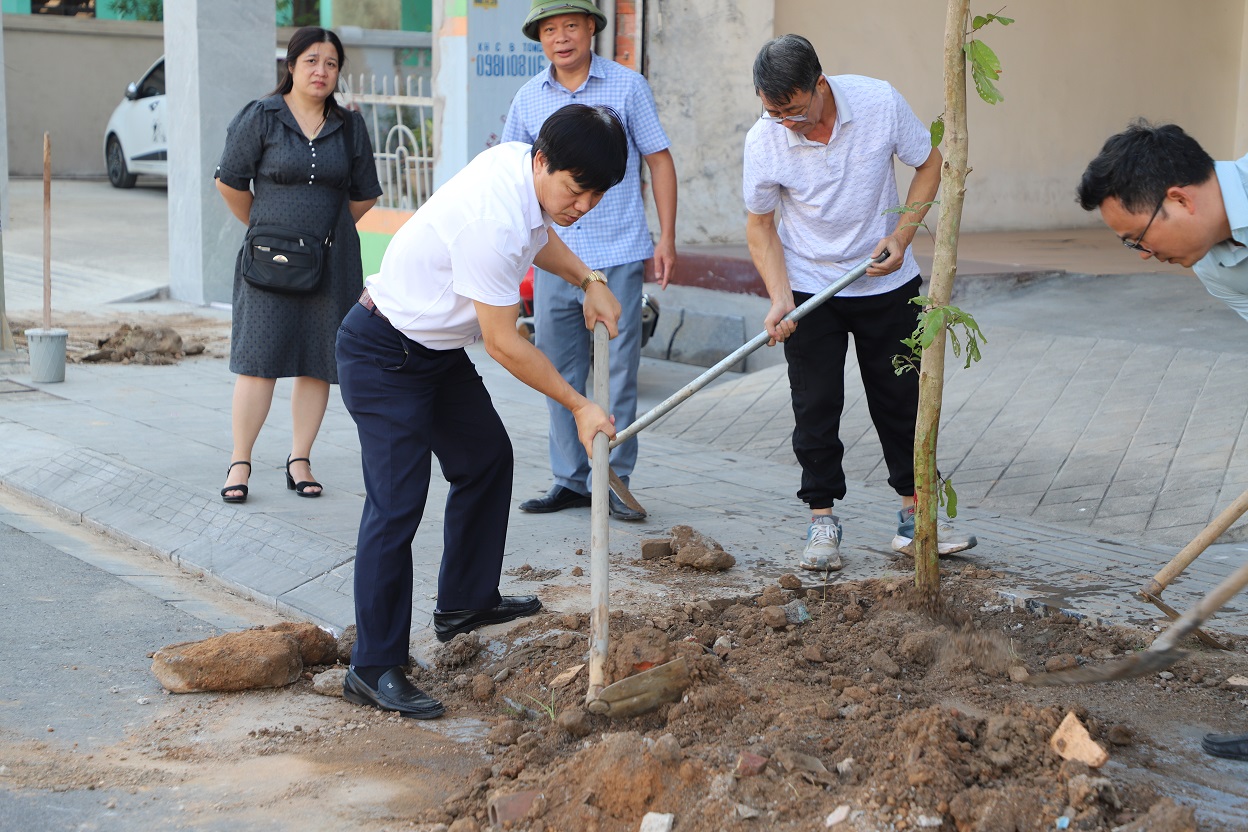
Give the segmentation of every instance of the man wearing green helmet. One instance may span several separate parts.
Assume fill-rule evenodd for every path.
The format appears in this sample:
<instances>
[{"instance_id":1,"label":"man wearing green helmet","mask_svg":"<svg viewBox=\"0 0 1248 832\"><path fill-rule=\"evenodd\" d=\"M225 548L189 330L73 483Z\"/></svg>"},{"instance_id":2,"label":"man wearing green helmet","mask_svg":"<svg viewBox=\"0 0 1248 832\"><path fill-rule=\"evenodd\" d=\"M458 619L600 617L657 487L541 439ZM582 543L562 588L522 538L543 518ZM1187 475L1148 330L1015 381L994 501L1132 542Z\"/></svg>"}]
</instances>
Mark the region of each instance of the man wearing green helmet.
<instances>
[{"instance_id":1,"label":"man wearing green helmet","mask_svg":"<svg viewBox=\"0 0 1248 832\"><path fill-rule=\"evenodd\" d=\"M675 267L676 176L667 136L658 120L653 96L644 76L593 53L593 36L607 25L606 17L591 0L534 0L522 29L527 38L540 42L549 65L524 85L513 98L501 140L531 143L546 119L558 109L570 103L609 106L620 115L628 137L628 165L624 180L608 192L596 210L557 232L570 249L587 264L606 273L609 287L622 304L619 333L610 346L610 397L618 430L635 419L641 343L643 261L653 256L655 281L665 287ZM541 269L534 271L535 342L574 389L584 392L589 368L589 343L578 320L582 292ZM548 398L550 418L549 450L554 483L546 495L523 502L519 509L528 513L546 513L589 505L589 460L578 439L570 412ZM660 228L657 245L652 242L645 215L640 175L642 159L648 167ZM636 438L612 450L611 465L626 484L637 460ZM642 520L645 514L631 510L613 492L610 496L611 515L621 520Z\"/></svg>"}]
</instances>

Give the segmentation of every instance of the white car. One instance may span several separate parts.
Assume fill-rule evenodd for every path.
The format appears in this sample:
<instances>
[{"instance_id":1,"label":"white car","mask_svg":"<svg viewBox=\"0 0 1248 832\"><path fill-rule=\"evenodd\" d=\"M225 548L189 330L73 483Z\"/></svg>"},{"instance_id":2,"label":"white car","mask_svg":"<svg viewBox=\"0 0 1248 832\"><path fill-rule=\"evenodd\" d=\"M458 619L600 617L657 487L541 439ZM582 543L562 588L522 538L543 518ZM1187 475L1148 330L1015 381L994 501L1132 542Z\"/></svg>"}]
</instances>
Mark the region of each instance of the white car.
<instances>
[{"instance_id":1,"label":"white car","mask_svg":"<svg viewBox=\"0 0 1248 832\"><path fill-rule=\"evenodd\" d=\"M128 85L123 101L118 104L108 121L104 138L104 153L109 181L116 188L133 188L138 174L168 176L165 90L165 60L163 56L144 73L141 79ZM279 81L285 66L285 49L277 49L275 54Z\"/></svg>"},{"instance_id":2,"label":"white car","mask_svg":"<svg viewBox=\"0 0 1248 832\"><path fill-rule=\"evenodd\" d=\"M116 107L107 124L104 140L104 151L108 176L111 184L118 188L130 188L134 186L137 174L168 175L165 91L165 64L162 56L139 80L128 85L124 100Z\"/></svg>"}]
</instances>

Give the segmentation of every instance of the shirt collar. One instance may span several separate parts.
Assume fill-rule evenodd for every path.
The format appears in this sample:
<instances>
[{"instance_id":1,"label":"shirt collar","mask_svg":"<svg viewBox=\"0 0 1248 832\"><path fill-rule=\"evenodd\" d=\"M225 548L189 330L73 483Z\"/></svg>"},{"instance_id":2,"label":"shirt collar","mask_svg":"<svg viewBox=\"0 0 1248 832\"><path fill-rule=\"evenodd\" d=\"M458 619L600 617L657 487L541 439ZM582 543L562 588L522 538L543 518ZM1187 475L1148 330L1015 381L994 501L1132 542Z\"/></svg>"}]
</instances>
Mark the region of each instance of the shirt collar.
<instances>
[{"instance_id":1,"label":"shirt collar","mask_svg":"<svg viewBox=\"0 0 1248 832\"><path fill-rule=\"evenodd\" d=\"M306 140L305 134L280 93L261 99L261 103L264 109L275 113L278 120L295 131L298 135ZM336 116L327 121L315 138L320 138L328 134L341 125L341 120Z\"/></svg>"},{"instance_id":2,"label":"shirt collar","mask_svg":"<svg viewBox=\"0 0 1248 832\"><path fill-rule=\"evenodd\" d=\"M1245 178L1248 174L1248 155L1235 162L1215 161L1215 170L1233 239L1242 245L1237 246L1229 241L1222 241L1213 246L1202 260L1210 260L1220 267L1233 267L1248 259L1248 192L1245 185Z\"/></svg>"},{"instance_id":3,"label":"shirt collar","mask_svg":"<svg viewBox=\"0 0 1248 832\"><path fill-rule=\"evenodd\" d=\"M583 89L588 83L590 78L605 78L605 69L603 65L604 59L592 52L589 72L584 83L576 90L571 90L570 93L576 93ZM567 89L556 80L553 74L554 64L548 62L544 72L543 86L556 87L562 90Z\"/></svg>"},{"instance_id":4,"label":"shirt collar","mask_svg":"<svg viewBox=\"0 0 1248 832\"><path fill-rule=\"evenodd\" d=\"M847 98L831 76L824 76L828 84L833 96L837 111L837 119L832 132L832 137L836 136L844 125L853 120L853 111ZM787 128L783 128L787 134L789 148L801 145L823 147L827 148L826 144L808 140Z\"/></svg>"},{"instance_id":5,"label":"shirt collar","mask_svg":"<svg viewBox=\"0 0 1248 832\"><path fill-rule=\"evenodd\" d=\"M537 197L533 171L533 154L531 150L522 157L523 170L522 174L525 185L525 193L529 196L524 205L525 216L531 230L543 226L549 227L553 223L553 219L543 211Z\"/></svg>"}]
</instances>

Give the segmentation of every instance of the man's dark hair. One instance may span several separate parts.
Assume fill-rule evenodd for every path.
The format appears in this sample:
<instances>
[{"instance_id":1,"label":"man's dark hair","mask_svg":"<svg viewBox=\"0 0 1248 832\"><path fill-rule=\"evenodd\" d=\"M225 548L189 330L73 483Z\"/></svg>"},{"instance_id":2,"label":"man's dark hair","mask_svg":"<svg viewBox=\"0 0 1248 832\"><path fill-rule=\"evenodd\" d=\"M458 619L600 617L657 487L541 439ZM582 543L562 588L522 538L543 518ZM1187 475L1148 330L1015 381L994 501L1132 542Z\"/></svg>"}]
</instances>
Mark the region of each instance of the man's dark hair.
<instances>
[{"instance_id":1,"label":"man's dark hair","mask_svg":"<svg viewBox=\"0 0 1248 832\"><path fill-rule=\"evenodd\" d=\"M1128 213L1150 212L1162 201L1169 187L1181 187L1206 182L1214 173L1214 161L1198 142L1174 124L1155 126L1141 119L1106 141L1097 157L1090 162L1077 189L1077 201L1086 210L1094 210L1110 197L1117 198Z\"/></svg>"},{"instance_id":2,"label":"man's dark hair","mask_svg":"<svg viewBox=\"0 0 1248 832\"><path fill-rule=\"evenodd\" d=\"M610 107L569 104L556 111L543 123L533 147L534 152L541 151L545 157L547 173L568 171L579 186L590 191L605 192L624 178L628 159L628 143L622 123L616 111Z\"/></svg>"},{"instance_id":3,"label":"man's dark hair","mask_svg":"<svg viewBox=\"0 0 1248 832\"><path fill-rule=\"evenodd\" d=\"M753 79L756 93L767 101L777 105L784 105L797 93L813 90L822 74L821 64L811 43L804 37L794 34L786 34L770 41L763 46L756 57L753 68Z\"/></svg>"}]
</instances>

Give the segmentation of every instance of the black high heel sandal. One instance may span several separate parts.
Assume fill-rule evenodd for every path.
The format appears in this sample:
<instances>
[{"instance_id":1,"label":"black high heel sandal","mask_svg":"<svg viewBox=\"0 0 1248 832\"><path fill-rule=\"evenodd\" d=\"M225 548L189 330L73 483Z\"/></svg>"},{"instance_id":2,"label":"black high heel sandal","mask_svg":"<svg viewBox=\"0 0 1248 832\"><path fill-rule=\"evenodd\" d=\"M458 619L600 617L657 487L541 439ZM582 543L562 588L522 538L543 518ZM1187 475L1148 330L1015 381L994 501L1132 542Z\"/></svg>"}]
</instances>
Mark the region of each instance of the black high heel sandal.
<instances>
[{"instance_id":1,"label":"black high heel sandal","mask_svg":"<svg viewBox=\"0 0 1248 832\"><path fill-rule=\"evenodd\" d=\"M323 492L323 487L319 482L313 481L302 481L296 482L293 478L290 472L290 467L291 463L300 461L307 462L310 466L310 459L306 458L288 458L286 465L286 476L287 488L296 492L300 497L313 498L319 497ZM315 491L308 491L309 488L316 488L321 490Z\"/></svg>"},{"instance_id":2,"label":"black high heel sandal","mask_svg":"<svg viewBox=\"0 0 1248 832\"><path fill-rule=\"evenodd\" d=\"M221 496L224 502L229 503L242 503L246 502L248 494L248 484L238 484L240 485L227 486L221 490ZM240 465L246 465L249 469L249 478L252 467L250 461L233 461L227 469L227 480L233 467ZM232 491L238 491L242 493L232 496L227 493Z\"/></svg>"}]
</instances>

